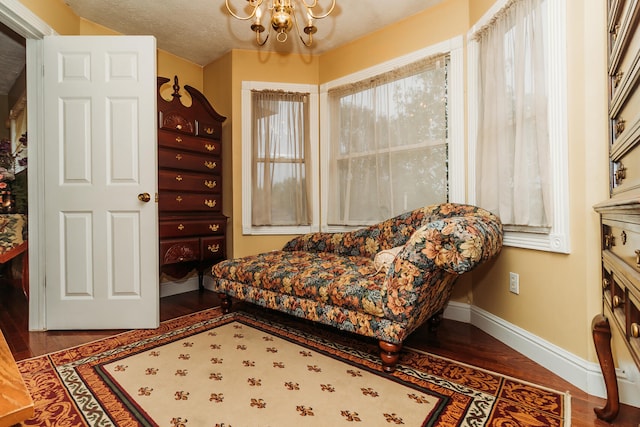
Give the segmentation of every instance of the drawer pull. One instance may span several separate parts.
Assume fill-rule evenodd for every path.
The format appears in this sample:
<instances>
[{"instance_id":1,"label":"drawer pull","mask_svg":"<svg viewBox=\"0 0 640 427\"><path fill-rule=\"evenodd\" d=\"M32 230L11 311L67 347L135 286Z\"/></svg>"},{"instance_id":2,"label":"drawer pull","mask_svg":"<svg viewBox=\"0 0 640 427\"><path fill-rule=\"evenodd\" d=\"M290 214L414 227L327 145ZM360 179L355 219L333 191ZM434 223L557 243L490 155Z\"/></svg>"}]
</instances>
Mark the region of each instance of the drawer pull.
<instances>
[{"instance_id":1,"label":"drawer pull","mask_svg":"<svg viewBox=\"0 0 640 427\"><path fill-rule=\"evenodd\" d=\"M183 224L179 224L177 228L179 228L177 229L181 231L185 228Z\"/></svg>"},{"instance_id":2,"label":"drawer pull","mask_svg":"<svg viewBox=\"0 0 640 427\"><path fill-rule=\"evenodd\" d=\"M636 259L636 267L639 268L640 268L640 249L636 249L635 251Z\"/></svg>"},{"instance_id":3,"label":"drawer pull","mask_svg":"<svg viewBox=\"0 0 640 427\"><path fill-rule=\"evenodd\" d=\"M181 143L183 141L181 137L177 136L179 137L176 137L175 141L178 143Z\"/></svg>"},{"instance_id":4,"label":"drawer pull","mask_svg":"<svg viewBox=\"0 0 640 427\"><path fill-rule=\"evenodd\" d=\"M614 237L609 231L606 235L605 233L603 237L604 241L604 247L605 249L609 249L613 246L615 245Z\"/></svg>"},{"instance_id":5,"label":"drawer pull","mask_svg":"<svg viewBox=\"0 0 640 427\"><path fill-rule=\"evenodd\" d=\"M620 184L626 177L626 167L620 162L617 163L617 168L614 175L616 185Z\"/></svg>"},{"instance_id":6,"label":"drawer pull","mask_svg":"<svg viewBox=\"0 0 640 427\"><path fill-rule=\"evenodd\" d=\"M620 307L624 305L624 299L619 296L620 295L615 295L613 298L612 303L614 308L616 308Z\"/></svg>"},{"instance_id":7,"label":"drawer pull","mask_svg":"<svg viewBox=\"0 0 640 427\"><path fill-rule=\"evenodd\" d=\"M217 163L215 162L209 161L205 161L204 164L207 168L212 169L214 169L217 165Z\"/></svg>"},{"instance_id":8,"label":"drawer pull","mask_svg":"<svg viewBox=\"0 0 640 427\"><path fill-rule=\"evenodd\" d=\"M602 281L602 286L604 290L608 289L610 287L611 283L610 279L608 278L604 278Z\"/></svg>"},{"instance_id":9,"label":"drawer pull","mask_svg":"<svg viewBox=\"0 0 640 427\"><path fill-rule=\"evenodd\" d=\"M620 236L621 238L622 245L625 245L627 240L627 236L625 231L622 231Z\"/></svg>"},{"instance_id":10,"label":"drawer pull","mask_svg":"<svg viewBox=\"0 0 640 427\"><path fill-rule=\"evenodd\" d=\"M178 160L181 160L182 159L182 155L181 154L178 154L174 157Z\"/></svg>"},{"instance_id":11,"label":"drawer pull","mask_svg":"<svg viewBox=\"0 0 640 427\"><path fill-rule=\"evenodd\" d=\"M205 127L205 131L208 135L212 135L214 132L214 128L210 127Z\"/></svg>"},{"instance_id":12,"label":"drawer pull","mask_svg":"<svg viewBox=\"0 0 640 427\"><path fill-rule=\"evenodd\" d=\"M640 325L637 323L632 323L630 327L631 336L634 338L639 338L640 336Z\"/></svg>"},{"instance_id":13,"label":"drawer pull","mask_svg":"<svg viewBox=\"0 0 640 427\"><path fill-rule=\"evenodd\" d=\"M209 200L205 199L204 202L205 205L211 208L215 207L217 203L217 201L215 200Z\"/></svg>"},{"instance_id":14,"label":"drawer pull","mask_svg":"<svg viewBox=\"0 0 640 427\"><path fill-rule=\"evenodd\" d=\"M205 179L204 184L205 186L211 189L217 186L217 182L216 181L206 180Z\"/></svg>"},{"instance_id":15,"label":"drawer pull","mask_svg":"<svg viewBox=\"0 0 640 427\"><path fill-rule=\"evenodd\" d=\"M619 85L622 79L624 73L621 71L620 71L613 76L613 84L614 88L617 88Z\"/></svg>"},{"instance_id":16,"label":"drawer pull","mask_svg":"<svg viewBox=\"0 0 640 427\"><path fill-rule=\"evenodd\" d=\"M215 150L215 146L211 144L205 144L205 148L209 151L213 151Z\"/></svg>"},{"instance_id":17,"label":"drawer pull","mask_svg":"<svg viewBox=\"0 0 640 427\"><path fill-rule=\"evenodd\" d=\"M209 227L210 230L214 232L217 232L219 229L219 224L210 224Z\"/></svg>"},{"instance_id":18,"label":"drawer pull","mask_svg":"<svg viewBox=\"0 0 640 427\"><path fill-rule=\"evenodd\" d=\"M615 124L615 136L618 137L625 129L625 120L623 119L618 119Z\"/></svg>"},{"instance_id":19,"label":"drawer pull","mask_svg":"<svg viewBox=\"0 0 640 427\"><path fill-rule=\"evenodd\" d=\"M176 175L175 180L180 182L181 181L184 179L180 176L182 175Z\"/></svg>"},{"instance_id":20,"label":"drawer pull","mask_svg":"<svg viewBox=\"0 0 640 427\"><path fill-rule=\"evenodd\" d=\"M182 125L181 124L177 124L176 127L176 129L180 130L182 129Z\"/></svg>"},{"instance_id":21,"label":"drawer pull","mask_svg":"<svg viewBox=\"0 0 640 427\"><path fill-rule=\"evenodd\" d=\"M175 200L179 203L183 200L181 196L177 196Z\"/></svg>"},{"instance_id":22,"label":"drawer pull","mask_svg":"<svg viewBox=\"0 0 640 427\"><path fill-rule=\"evenodd\" d=\"M213 253L217 253L220 249L220 245L218 244L214 245L208 245L208 250Z\"/></svg>"}]
</instances>

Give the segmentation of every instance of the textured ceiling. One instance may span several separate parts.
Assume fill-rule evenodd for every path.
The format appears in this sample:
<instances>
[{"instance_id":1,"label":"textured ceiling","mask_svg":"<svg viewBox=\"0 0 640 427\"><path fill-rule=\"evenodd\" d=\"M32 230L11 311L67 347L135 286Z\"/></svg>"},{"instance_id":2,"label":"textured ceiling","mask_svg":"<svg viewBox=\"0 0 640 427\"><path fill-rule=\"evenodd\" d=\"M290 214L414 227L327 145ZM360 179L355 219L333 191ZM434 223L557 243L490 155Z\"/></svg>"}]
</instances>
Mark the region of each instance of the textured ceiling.
<instances>
[{"instance_id":1,"label":"textured ceiling","mask_svg":"<svg viewBox=\"0 0 640 427\"><path fill-rule=\"evenodd\" d=\"M206 65L232 49L257 49L254 33L250 31L250 22L238 20L230 16L222 0L64 0L77 15L126 35L154 35L157 40L157 47L200 65ZM329 17L315 22L318 30L314 38L315 44L310 53L321 53L363 36L368 33L434 6L443 0L338 0L335 9ZM274 36L263 48L285 52L306 53L310 50L303 46L296 37L291 37L284 43L277 43ZM228 0L239 14L247 4L247 0ZM330 0L318 0L319 8L326 8Z\"/></svg>"}]
</instances>

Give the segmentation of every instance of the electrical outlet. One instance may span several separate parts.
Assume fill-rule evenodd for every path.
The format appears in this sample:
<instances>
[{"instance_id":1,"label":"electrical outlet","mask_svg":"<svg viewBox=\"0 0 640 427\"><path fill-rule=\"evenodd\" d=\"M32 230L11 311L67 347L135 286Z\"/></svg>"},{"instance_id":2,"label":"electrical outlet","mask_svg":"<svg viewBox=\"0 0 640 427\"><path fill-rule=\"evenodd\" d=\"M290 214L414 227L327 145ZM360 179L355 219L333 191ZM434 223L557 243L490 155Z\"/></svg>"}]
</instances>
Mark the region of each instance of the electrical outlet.
<instances>
[{"instance_id":1,"label":"electrical outlet","mask_svg":"<svg viewBox=\"0 0 640 427\"><path fill-rule=\"evenodd\" d=\"M515 294L519 294L519 274L513 272L509 272L509 291Z\"/></svg>"}]
</instances>

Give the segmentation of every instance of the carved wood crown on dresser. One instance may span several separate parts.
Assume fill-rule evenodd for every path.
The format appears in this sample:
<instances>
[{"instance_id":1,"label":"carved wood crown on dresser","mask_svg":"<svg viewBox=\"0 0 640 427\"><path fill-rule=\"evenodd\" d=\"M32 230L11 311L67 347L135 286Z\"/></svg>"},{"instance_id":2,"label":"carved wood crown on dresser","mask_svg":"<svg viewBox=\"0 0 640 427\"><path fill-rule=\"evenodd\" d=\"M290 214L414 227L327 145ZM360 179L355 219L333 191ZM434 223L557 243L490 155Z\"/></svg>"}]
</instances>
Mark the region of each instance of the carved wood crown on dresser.
<instances>
[{"instance_id":1,"label":"carved wood crown on dresser","mask_svg":"<svg viewBox=\"0 0 640 427\"><path fill-rule=\"evenodd\" d=\"M603 313L595 317L592 324L594 339L607 390L607 402L604 408L594 410L599 418L610 421L616 417L619 409L619 401L614 362L611 350L611 324L625 342L636 365L640 367L640 175L640 92L638 88L640 80L640 33L638 29L640 17L640 2L633 0L609 0L607 18L609 103L608 107L609 133L608 139L610 171L610 198L593 207L600 215L601 220L602 286Z\"/></svg>"},{"instance_id":2,"label":"carved wood crown on dresser","mask_svg":"<svg viewBox=\"0 0 640 427\"><path fill-rule=\"evenodd\" d=\"M169 82L170 78L158 77L158 113L159 119L158 142L158 197L160 252L160 266L162 271L175 278L181 278L194 269L198 270L200 288L202 284L204 269L225 257L225 236L227 219L222 213L222 124L226 118L216 112L203 94L189 85L184 86L192 101L190 106L186 106L181 102L180 87L176 75L170 102L161 96L161 87Z\"/></svg>"}]
</instances>

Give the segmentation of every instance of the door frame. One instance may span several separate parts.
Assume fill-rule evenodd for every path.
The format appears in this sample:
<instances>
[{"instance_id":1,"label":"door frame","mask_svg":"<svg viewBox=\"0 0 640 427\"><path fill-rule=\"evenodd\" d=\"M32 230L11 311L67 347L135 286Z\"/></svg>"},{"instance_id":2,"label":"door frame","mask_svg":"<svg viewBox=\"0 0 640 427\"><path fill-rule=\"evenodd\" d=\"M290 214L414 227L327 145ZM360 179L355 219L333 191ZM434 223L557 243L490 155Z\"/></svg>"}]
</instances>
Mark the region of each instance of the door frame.
<instances>
[{"instance_id":1,"label":"door frame","mask_svg":"<svg viewBox=\"0 0 640 427\"><path fill-rule=\"evenodd\" d=\"M46 309L45 304L45 266L46 258L44 236L44 209L35 209L44 206L44 170L43 156L44 144L44 104L41 102L43 98L43 40L45 36L57 34L54 29L17 0L0 0L0 21L26 39L27 103L27 129L29 141L27 148L29 165L27 174L29 185L28 195L29 283L29 331L45 330Z\"/></svg>"}]
</instances>

